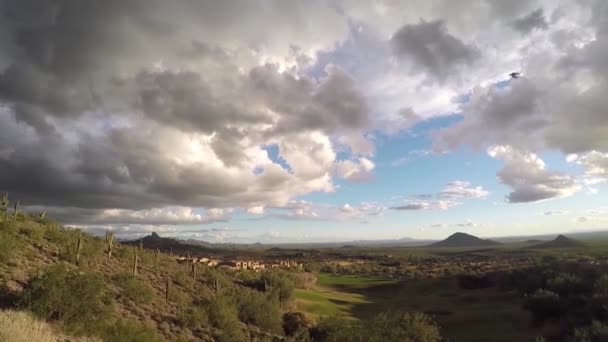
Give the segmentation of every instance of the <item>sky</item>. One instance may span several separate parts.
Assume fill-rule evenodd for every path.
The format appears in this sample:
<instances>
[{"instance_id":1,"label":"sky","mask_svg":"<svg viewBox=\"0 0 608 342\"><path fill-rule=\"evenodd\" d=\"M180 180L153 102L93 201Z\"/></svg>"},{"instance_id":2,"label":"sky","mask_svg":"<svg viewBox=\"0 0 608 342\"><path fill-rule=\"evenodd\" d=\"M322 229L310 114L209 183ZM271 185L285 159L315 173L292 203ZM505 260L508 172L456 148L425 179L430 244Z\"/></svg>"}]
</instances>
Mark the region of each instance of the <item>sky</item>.
<instances>
[{"instance_id":1,"label":"sky","mask_svg":"<svg viewBox=\"0 0 608 342\"><path fill-rule=\"evenodd\" d=\"M47 211L47 215L67 225L100 234L111 228L122 238L135 238L155 231L162 236L230 243L270 243L342 241L403 238L442 239L457 231L488 237L582 232L608 229L608 83L608 1L491 0L382 0L368 1L322 0L195 1L133 0L0 0L0 188L29 212Z\"/></svg>"}]
</instances>

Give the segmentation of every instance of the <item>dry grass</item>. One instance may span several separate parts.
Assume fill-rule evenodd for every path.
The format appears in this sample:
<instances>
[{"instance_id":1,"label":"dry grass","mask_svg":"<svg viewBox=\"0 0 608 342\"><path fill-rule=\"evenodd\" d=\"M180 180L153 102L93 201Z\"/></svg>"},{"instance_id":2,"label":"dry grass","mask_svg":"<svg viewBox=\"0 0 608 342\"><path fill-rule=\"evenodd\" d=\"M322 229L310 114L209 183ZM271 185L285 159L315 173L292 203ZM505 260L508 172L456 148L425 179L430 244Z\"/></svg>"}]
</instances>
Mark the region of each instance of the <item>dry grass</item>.
<instances>
[{"instance_id":1,"label":"dry grass","mask_svg":"<svg viewBox=\"0 0 608 342\"><path fill-rule=\"evenodd\" d=\"M100 340L88 338L72 338L59 334L47 323L34 318L30 313L19 311L12 311L0 311L0 342L57 342L61 341L82 342L95 342Z\"/></svg>"},{"instance_id":2,"label":"dry grass","mask_svg":"<svg viewBox=\"0 0 608 342\"><path fill-rule=\"evenodd\" d=\"M32 315L25 312L11 311L2 311L0 314L0 342L29 342L33 341L46 342L53 342L61 340L61 336L57 335L50 325L45 322L35 319Z\"/></svg>"}]
</instances>

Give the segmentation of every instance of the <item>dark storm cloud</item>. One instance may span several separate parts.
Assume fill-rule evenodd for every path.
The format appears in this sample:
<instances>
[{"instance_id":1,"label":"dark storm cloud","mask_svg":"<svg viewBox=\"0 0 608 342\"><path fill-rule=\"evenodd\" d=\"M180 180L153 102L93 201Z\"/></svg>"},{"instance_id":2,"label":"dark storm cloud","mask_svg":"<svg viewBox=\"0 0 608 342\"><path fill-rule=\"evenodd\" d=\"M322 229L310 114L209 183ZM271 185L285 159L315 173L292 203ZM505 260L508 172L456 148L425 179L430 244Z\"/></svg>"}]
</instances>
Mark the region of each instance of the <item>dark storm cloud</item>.
<instances>
[{"instance_id":1,"label":"dark storm cloud","mask_svg":"<svg viewBox=\"0 0 608 342\"><path fill-rule=\"evenodd\" d=\"M332 135L361 134L367 122L367 105L353 79L337 67L329 67L326 74L314 79L285 70L269 62L259 67L262 57L280 56L295 45L330 44L343 29L335 10L318 1L288 7L281 1L266 1L261 12L258 6L246 1L199 2L185 1L174 4L158 0L107 1L77 0L0 0L0 169L0 188L26 204L68 208L57 212L62 219L103 223L134 222L124 215L109 221L95 221L92 212L113 208L139 210L169 206L232 207L284 202L296 195L332 189L333 150L328 146L327 165L321 164L313 175L292 165L289 173L271 161L259 146L298 139L301 147L317 144L320 138L309 136L314 132L323 132L323 143ZM297 28L295 24L315 14L322 15L315 27ZM295 165L308 165L306 153L295 153L288 159ZM260 25L270 23L276 30L261 30ZM245 12L251 13L246 20L236 20ZM82 214L79 209L92 211Z\"/></svg>"},{"instance_id":2,"label":"dark storm cloud","mask_svg":"<svg viewBox=\"0 0 608 342\"><path fill-rule=\"evenodd\" d=\"M512 25L514 29L515 29L523 34L527 34L536 29L545 30L548 28L548 24L545 18L544 13L542 8L540 8L524 16L513 21Z\"/></svg>"},{"instance_id":3,"label":"dark storm cloud","mask_svg":"<svg viewBox=\"0 0 608 342\"><path fill-rule=\"evenodd\" d=\"M448 32L443 21L422 21L417 24L409 24L402 27L394 34L391 40L396 52L399 56L412 59L416 72L427 72L441 82L447 79L451 74L456 72L464 66L470 66L479 56L478 50L473 46L465 43Z\"/></svg>"}]
</instances>

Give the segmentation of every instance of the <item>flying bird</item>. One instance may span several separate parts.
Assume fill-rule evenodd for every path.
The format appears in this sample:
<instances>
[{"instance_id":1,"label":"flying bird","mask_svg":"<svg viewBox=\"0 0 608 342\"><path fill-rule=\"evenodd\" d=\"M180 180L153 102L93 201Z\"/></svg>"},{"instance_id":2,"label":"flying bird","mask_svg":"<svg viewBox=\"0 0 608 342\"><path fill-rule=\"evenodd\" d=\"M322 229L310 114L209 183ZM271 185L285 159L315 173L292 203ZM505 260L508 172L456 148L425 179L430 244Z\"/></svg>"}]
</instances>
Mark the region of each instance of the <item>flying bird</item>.
<instances>
[{"instance_id":1,"label":"flying bird","mask_svg":"<svg viewBox=\"0 0 608 342\"><path fill-rule=\"evenodd\" d=\"M508 75L509 76L512 78L519 78L521 77L521 73L519 72L513 72Z\"/></svg>"}]
</instances>

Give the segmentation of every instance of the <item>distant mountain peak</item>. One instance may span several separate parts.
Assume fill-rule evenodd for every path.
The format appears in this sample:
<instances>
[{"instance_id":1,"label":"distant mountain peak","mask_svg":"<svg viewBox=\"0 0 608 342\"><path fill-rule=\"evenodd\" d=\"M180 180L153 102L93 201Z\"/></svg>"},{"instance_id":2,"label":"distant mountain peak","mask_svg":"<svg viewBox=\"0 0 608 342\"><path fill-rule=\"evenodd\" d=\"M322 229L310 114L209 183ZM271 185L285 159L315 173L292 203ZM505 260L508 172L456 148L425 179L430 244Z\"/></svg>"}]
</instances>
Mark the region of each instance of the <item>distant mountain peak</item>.
<instances>
[{"instance_id":1,"label":"distant mountain peak","mask_svg":"<svg viewBox=\"0 0 608 342\"><path fill-rule=\"evenodd\" d=\"M575 247L583 245L580 241L570 238L560 233L555 239L548 241L532 246L532 248L562 248Z\"/></svg>"},{"instance_id":2,"label":"distant mountain peak","mask_svg":"<svg viewBox=\"0 0 608 342\"><path fill-rule=\"evenodd\" d=\"M152 232L149 236L150 238L157 239L161 239L161 238L156 232Z\"/></svg>"},{"instance_id":3,"label":"distant mountain peak","mask_svg":"<svg viewBox=\"0 0 608 342\"><path fill-rule=\"evenodd\" d=\"M495 241L482 239L470 234L461 232L454 233L444 240L434 243L429 246L436 247L468 247L491 246L497 245L501 243Z\"/></svg>"}]
</instances>

